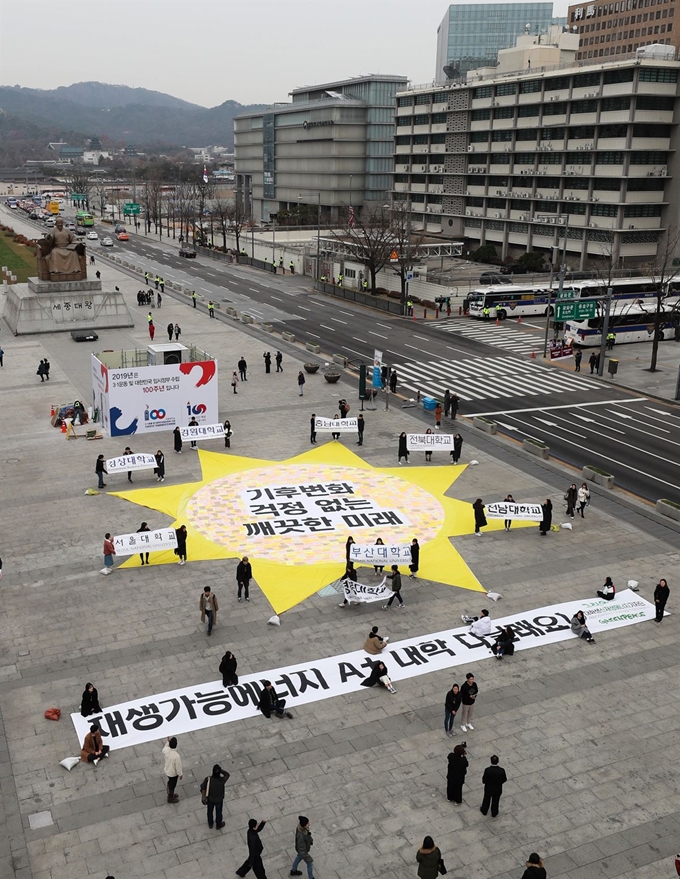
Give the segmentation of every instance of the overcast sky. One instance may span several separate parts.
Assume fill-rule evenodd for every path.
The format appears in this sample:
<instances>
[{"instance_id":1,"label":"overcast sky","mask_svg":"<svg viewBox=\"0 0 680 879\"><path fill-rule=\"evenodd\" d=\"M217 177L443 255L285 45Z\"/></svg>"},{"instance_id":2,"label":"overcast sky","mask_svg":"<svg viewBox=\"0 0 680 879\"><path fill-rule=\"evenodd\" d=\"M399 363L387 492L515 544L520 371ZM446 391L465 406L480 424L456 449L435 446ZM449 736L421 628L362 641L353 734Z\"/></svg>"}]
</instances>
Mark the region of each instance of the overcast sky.
<instances>
[{"instance_id":1,"label":"overcast sky","mask_svg":"<svg viewBox=\"0 0 680 879\"><path fill-rule=\"evenodd\" d=\"M215 106L230 98L241 103L268 103L287 100L288 91L296 87L370 73L406 75L415 85L433 80L437 28L449 4L435 0L192 0L91 0L61 3L56 0L0 0L0 28L3 34L0 62L0 84L46 89L88 80L148 88L164 92L204 106ZM565 15L568 0L556 0L555 14Z\"/></svg>"}]
</instances>

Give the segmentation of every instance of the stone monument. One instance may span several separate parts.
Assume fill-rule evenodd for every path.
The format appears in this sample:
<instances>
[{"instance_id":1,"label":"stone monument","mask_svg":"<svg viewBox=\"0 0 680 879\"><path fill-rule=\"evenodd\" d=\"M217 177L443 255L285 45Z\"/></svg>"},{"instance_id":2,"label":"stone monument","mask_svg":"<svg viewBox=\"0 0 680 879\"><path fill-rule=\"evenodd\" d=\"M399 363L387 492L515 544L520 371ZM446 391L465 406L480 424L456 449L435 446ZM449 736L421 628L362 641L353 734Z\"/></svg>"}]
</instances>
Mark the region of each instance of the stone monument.
<instances>
[{"instance_id":1,"label":"stone monument","mask_svg":"<svg viewBox=\"0 0 680 879\"><path fill-rule=\"evenodd\" d=\"M27 283L9 286L6 290L6 299L3 316L12 331L17 335L61 331L83 331L134 326L134 321L120 290L105 291L99 279L87 280L86 246L64 227L63 220L59 217L54 231L36 242L37 278L29 278Z\"/></svg>"}]
</instances>

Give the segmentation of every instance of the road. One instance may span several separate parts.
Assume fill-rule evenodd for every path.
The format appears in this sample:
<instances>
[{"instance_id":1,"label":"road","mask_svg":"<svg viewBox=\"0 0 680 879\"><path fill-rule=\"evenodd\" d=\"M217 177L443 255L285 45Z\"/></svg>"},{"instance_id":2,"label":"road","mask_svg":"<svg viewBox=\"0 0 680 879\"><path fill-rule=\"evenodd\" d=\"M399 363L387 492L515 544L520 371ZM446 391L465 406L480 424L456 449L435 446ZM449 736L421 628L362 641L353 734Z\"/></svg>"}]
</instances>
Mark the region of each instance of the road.
<instances>
[{"instance_id":1,"label":"road","mask_svg":"<svg viewBox=\"0 0 680 879\"><path fill-rule=\"evenodd\" d=\"M571 368L545 366L537 359L542 351L543 332L540 326L519 328L505 323L498 326L457 319L434 324L394 317L311 292L308 278L276 275L200 257L191 261L180 258L176 249L149 236L133 235L128 243L115 242L113 252L138 256L141 268L179 282L208 296L295 334L296 341L317 343L326 355L343 354L356 366L361 362L371 365L375 348L381 351L385 362L398 371L398 392L407 397L426 395L442 398L447 387L461 397L460 415L482 415L497 420L499 431L514 439L533 438L547 443L553 456L575 466L593 465L615 476L617 485L651 501L664 497L680 504L680 407L603 383L595 376L574 373ZM110 227L100 226L100 236L111 232Z\"/></svg>"}]
</instances>

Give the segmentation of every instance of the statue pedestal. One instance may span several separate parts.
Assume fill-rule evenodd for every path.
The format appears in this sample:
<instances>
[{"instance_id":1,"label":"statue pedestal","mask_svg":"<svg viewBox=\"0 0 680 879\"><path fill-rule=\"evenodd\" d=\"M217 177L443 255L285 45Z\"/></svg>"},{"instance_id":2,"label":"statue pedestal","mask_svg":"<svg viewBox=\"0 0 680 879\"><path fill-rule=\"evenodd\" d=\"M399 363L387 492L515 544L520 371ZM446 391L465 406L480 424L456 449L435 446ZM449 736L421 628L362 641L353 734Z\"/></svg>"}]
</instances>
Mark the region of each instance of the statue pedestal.
<instances>
[{"instance_id":1,"label":"statue pedestal","mask_svg":"<svg viewBox=\"0 0 680 879\"><path fill-rule=\"evenodd\" d=\"M135 323L121 292L104 290L100 280L58 281L48 281L30 277L27 284L10 285L7 289L3 316L12 332L18 335L65 331L122 327L131 327Z\"/></svg>"}]
</instances>

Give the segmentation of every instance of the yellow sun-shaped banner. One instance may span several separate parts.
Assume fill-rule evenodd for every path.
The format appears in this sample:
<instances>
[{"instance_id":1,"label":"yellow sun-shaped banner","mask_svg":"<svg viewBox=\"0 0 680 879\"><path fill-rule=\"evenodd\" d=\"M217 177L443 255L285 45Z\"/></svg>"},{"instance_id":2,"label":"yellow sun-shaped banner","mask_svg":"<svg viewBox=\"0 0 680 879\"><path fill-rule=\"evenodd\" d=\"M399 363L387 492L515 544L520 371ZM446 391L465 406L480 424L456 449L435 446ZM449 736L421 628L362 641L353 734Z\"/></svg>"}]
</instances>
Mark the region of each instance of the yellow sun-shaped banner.
<instances>
[{"instance_id":1,"label":"yellow sun-shaped banner","mask_svg":"<svg viewBox=\"0 0 680 879\"><path fill-rule=\"evenodd\" d=\"M195 483L111 493L116 496L173 517L173 526L187 525L187 562L248 556L253 568L253 576L277 613L290 609L344 574L346 540L351 535L357 544L374 544L379 536L386 545L409 542L415 537L421 545L419 577L475 591L485 591L449 539L472 533L474 524L471 504L444 495L466 466L374 468L340 443L330 443L280 462L202 451L198 452L203 478ZM165 564L178 561L171 550L152 554L152 564ZM123 563L123 567L140 565L137 555ZM501 529L501 520L489 520L489 530ZM359 581L367 581L358 568Z\"/></svg>"}]
</instances>

